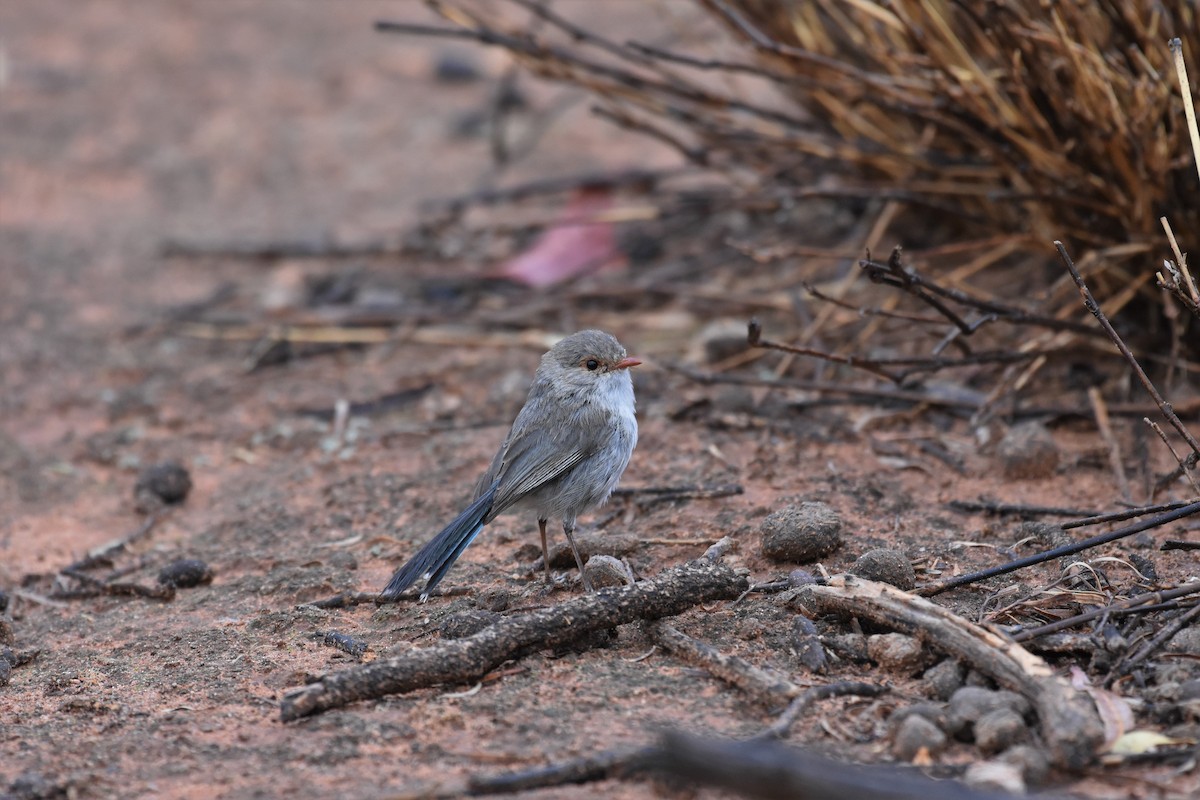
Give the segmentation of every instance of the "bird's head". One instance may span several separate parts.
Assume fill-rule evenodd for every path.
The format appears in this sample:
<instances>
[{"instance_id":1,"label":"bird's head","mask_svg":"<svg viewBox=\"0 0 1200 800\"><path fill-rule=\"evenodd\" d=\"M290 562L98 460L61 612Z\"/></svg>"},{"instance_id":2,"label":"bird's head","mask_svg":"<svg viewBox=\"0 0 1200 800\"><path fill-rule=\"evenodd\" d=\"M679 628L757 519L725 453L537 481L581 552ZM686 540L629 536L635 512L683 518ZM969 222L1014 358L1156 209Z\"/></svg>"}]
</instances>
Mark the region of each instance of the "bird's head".
<instances>
[{"instance_id":1,"label":"bird's head","mask_svg":"<svg viewBox=\"0 0 1200 800\"><path fill-rule=\"evenodd\" d=\"M616 338L605 332L597 330L584 330L561 339L542 359L543 369L550 371L561 381L573 388L582 388L591 386L604 387L617 384L630 385L628 368L642 364L640 359L628 356L625 349Z\"/></svg>"}]
</instances>

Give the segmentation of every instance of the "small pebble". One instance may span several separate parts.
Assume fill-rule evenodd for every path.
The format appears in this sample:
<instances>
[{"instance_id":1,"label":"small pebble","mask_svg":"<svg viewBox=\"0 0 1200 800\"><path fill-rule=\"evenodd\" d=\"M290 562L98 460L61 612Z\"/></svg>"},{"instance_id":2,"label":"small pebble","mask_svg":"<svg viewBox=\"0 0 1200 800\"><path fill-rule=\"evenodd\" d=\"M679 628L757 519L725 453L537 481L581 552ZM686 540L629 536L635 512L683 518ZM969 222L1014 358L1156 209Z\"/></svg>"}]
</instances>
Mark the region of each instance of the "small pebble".
<instances>
[{"instance_id":1,"label":"small pebble","mask_svg":"<svg viewBox=\"0 0 1200 800\"><path fill-rule=\"evenodd\" d=\"M193 588L200 585L211 583L215 574L205 562L197 559L181 559L173 562L164 567L160 572L157 579L159 584L179 588Z\"/></svg>"},{"instance_id":2,"label":"small pebble","mask_svg":"<svg viewBox=\"0 0 1200 800\"><path fill-rule=\"evenodd\" d=\"M460 639L468 637L490 626L503 617L499 614L494 612L479 610L468 610L451 615L440 624L439 629L444 639Z\"/></svg>"},{"instance_id":3,"label":"small pebble","mask_svg":"<svg viewBox=\"0 0 1200 800\"><path fill-rule=\"evenodd\" d=\"M791 648L798 662L809 672L820 673L825 671L828 667L828 661L816 627L808 618L802 615L796 615L793 619L793 624L791 642Z\"/></svg>"},{"instance_id":4,"label":"small pebble","mask_svg":"<svg viewBox=\"0 0 1200 800\"><path fill-rule=\"evenodd\" d=\"M842 522L839 515L827 504L819 502L806 502L796 506L789 506L774 512L764 519L761 525L763 554L771 560L802 563L814 561L835 551L841 544L841 534Z\"/></svg>"},{"instance_id":5,"label":"small pebble","mask_svg":"<svg viewBox=\"0 0 1200 800\"><path fill-rule=\"evenodd\" d=\"M916 638L898 633L870 635L867 639L867 652L870 659L885 669L896 672L913 673L922 666L924 652L921 644Z\"/></svg>"},{"instance_id":6,"label":"small pebble","mask_svg":"<svg viewBox=\"0 0 1200 800\"><path fill-rule=\"evenodd\" d=\"M1032 785L1040 785L1045 783L1050 774L1049 761L1042 748L1027 744L1020 744L1010 748L1000 755L998 761L1012 765L1019 769L1026 783Z\"/></svg>"},{"instance_id":7,"label":"small pebble","mask_svg":"<svg viewBox=\"0 0 1200 800\"><path fill-rule=\"evenodd\" d=\"M1044 549L1051 549L1070 544L1075 540L1060 525L1041 521L1026 521L1018 525L1014 539L1019 542L1027 540L1031 540Z\"/></svg>"},{"instance_id":8,"label":"small pebble","mask_svg":"<svg viewBox=\"0 0 1200 800\"><path fill-rule=\"evenodd\" d=\"M1200 656L1200 627L1187 627L1177 633L1168 642L1166 648L1168 652L1185 654L1193 656Z\"/></svg>"},{"instance_id":9,"label":"small pebble","mask_svg":"<svg viewBox=\"0 0 1200 800\"><path fill-rule=\"evenodd\" d=\"M510 607L512 600L512 594L506 590L498 588L488 588L480 591L475 598L475 603L478 608L485 611L496 612L502 612L506 610Z\"/></svg>"},{"instance_id":10,"label":"small pebble","mask_svg":"<svg viewBox=\"0 0 1200 800\"><path fill-rule=\"evenodd\" d=\"M476 82L482 78L482 74L477 64L471 59L461 54L449 52L443 52L438 55L434 71L434 77L438 82L450 84L460 84Z\"/></svg>"},{"instance_id":11,"label":"small pebble","mask_svg":"<svg viewBox=\"0 0 1200 800\"><path fill-rule=\"evenodd\" d=\"M899 759L910 762L924 749L929 755L937 755L945 749L947 741L946 735L935 723L920 715L914 714L906 716L899 724L892 740L892 752Z\"/></svg>"},{"instance_id":12,"label":"small pebble","mask_svg":"<svg viewBox=\"0 0 1200 800\"><path fill-rule=\"evenodd\" d=\"M916 579L915 572L909 559L900 551L890 549L881 548L868 551L859 556L850 569L850 573L866 579L883 582L905 591L910 591L915 587Z\"/></svg>"},{"instance_id":13,"label":"small pebble","mask_svg":"<svg viewBox=\"0 0 1200 800\"><path fill-rule=\"evenodd\" d=\"M1004 476L1009 479L1028 480L1047 478L1054 474L1060 461L1060 451L1049 430L1042 422L1032 421L1018 424L1009 429L997 446L996 453L1000 460Z\"/></svg>"},{"instance_id":14,"label":"small pebble","mask_svg":"<svg viewBox=\"0 0 1200 800\"><path fill-rule=\"evenodd\" d=\"M1176 697L1177 701L1186 702L1200 700L1200 679L1190 679L1177 685Z\"/></svg>"},{"instance_id":15,"label":"small pebble","mask_svg":"<svg viewBox=\"0 0 1200 800\"><path fill-rule=\"evenodd\" d=\"M1149 583L1154 584L1159 583L1159 578L1154 561L1149 557L1136 553L1130 553L1126 556L1134 567Z\"/></svg>"},{"instance_id":16,"label":"small pebble","mask_svg":"<svg viewBox=\"0 0 1200 800\"><path fill-rule=\"evenodd\" d=\"M946 659L926 670L923 676L923 680L928 688L930 696L942 701L948 701L954 693L964 685L965 668L957 661L953 659Z\"/></svg>"},{"instance_id":17,"label":"small pebble","mask_svg":"<svg viewBox=\"0 0 1200 800\"><path fill-rule=\"evenodd\" d=\"M1014 795L1023 795L1026 791L1026 785L1019 767L1002 761L984 761L971 764L967 769L963 777L964 782L975 789L996 790L1007 792Z\"/></svg>"},{"instance_id":18,"label":"small pebble","mask_svg":"<svg viewBox=\"0 0 1200 800\"><path fill-rule=\"evenodd\" d=\"M151 466L143 470L138 476L135 486L134 494L140 508L145 507L146 501L153 498L162 503L168 504L179 504L186 498L192 487L191 479L187 469L177 462L170 461Z\"/></svg>"},{"instance_id":19,"label":"small pebble","mask_svg":"<svg viewBox=\"0 0 1200 800\"><path fill-rule=\"evenodd\" d=\"M625 534L609 535L587 534L576 534L575 539L585 566L589 559L601 555L620 557L636 552L643 545L638 537ZM557 569L572 569L578 567L574 554L568 542L562 541L551 546L549 551L550 567ZM540 557L540 547L536 550Z\"/></svg>"},{"instance_id":20,"label":"small pebble","mask_svg":"<svg viewBox=\"0 0 1200 800\"><path fill-rule=\"evenodd\" d=\"M817 584L820 580L809 571L801 569L793 569L788 576L788 584L790 588L797 588L803 586Z\"/></svg>"},{"instance_id":21,"label":"small pebble","mask_svg":"<svg viewBox=\"0 0 1200 800\"><path fill-rule=\"evenodd\" d=\"M983 753L992 755L1027 740L1028 729L1022 716L1018 714L1010 708L999 708L985 714L974 723L974 738L976 744Z\"/></svg>"},{"instance_id":22,"label":"small pebble","mask_svg":"<svg viewBox=\"0 0 1200 800\"><path fill-rule=\"evenodd\" d=\"M358 563L357 559L353 553L345 551L333 551L325 561L331 568L343 569L352 571L358 569Z\"/></svg>"},{"instance_id":23,"label":"small pebble","mask_svg":"<svg viewBox=\"0 0 1200 800\"><path fill-rule=\"evenodd\" d=\"M597 589L606 587L621 586L632 586L636 581L629 566L623 561L612 556L606 555L595 555L588 559L584 566L584 572L593 587Z\"/></svg>"},{"instance_id":24,"label":"small pebble","mask_svg":"<svg viewBox=\"0 0 1200 800\"><path fill-rule=\"evenodd\" d=\"M989 690L994 690L997 688L995 682L990 678L984 674L974 669L969 669L964 680L964 686L983 688Z\"/></svg>"},{"instance_id":25,"label":"small pebble","mask_svg":"<svg viewBox=\"0 0 1200 800\"><path fill-rule=\"evenodd\" d=\"M969 738L976 722L987 714L998 709L1008 709L1023 717L1032 711L1029 702L1015 692L1000 690L993 690L970 686L965 686L955 692L950 699L947 710L947 732L961 738Z\"/></svg>"},{"instance_id":26,"label":"small pebble","mask_svg":"<svg viewBox=\"0 0 1200 800\"><path fill-rule=\"evenodd\" d=\"M822 641L827 650L847 660L862 663L869 661L866 637L862 634L852 633L848 634L837 634L823 637Z\"/></svg>"}]
</instances>

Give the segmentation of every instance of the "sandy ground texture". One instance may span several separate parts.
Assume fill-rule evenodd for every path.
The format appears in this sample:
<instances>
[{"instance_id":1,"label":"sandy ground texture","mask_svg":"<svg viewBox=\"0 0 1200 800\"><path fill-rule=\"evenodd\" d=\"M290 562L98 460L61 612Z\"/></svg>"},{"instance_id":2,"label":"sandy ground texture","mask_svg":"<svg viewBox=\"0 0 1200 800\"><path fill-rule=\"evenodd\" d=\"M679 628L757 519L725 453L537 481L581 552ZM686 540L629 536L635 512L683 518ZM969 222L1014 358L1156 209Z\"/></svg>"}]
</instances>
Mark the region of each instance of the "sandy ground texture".
<instances>
[{"instance_id":1,"label":"sandy ground texture","mask_svg":"<svg viewBox=\"0 0 1200 800\"><path fill-rule=\"evenodd\" d=\"M643 577L697 556L723 535L736 542L728 561L762 581L793 570L760 554L760 523L791 502L823 501L842 517L844 542L821 566L837 574L870 548L898 548L921 568L962 571L1033 551L1018 521L949 511L949 500L984 498L1106 511L1117 498L1105 451L1089 422L1065 420L1051 427L1057 468L1035 479L1003 478L996 459L957 416L816 403L806 394L691 383L667 365L711 365L699 333L714 322L743 326L755 294L792 278L733 264L733 252L676 269L673 278L695 288L690 298L638 294L632 268L607 270L552 293L479 282L501 246L476 237L438 252L338 258L163 257L164 244L399 241L422 218L428 202L492 185L545 176L674 166L670 149L617 131L591 116L587 100L546 84L517 83L543 132L536 148L498 176L486 123L508 76L505 58L488 50L380 35L370 28L376 18L430 19L419 3L268 0L131 4L109 0L44 0L0 4L0 588L8 593L16 651L39 651L0 688L0 792L22 797L390 797L465 776L521 769L653 739L664 727L736 737L759 732L776 714L709 675L652 649L638 625L624 626L604 648L535 654L497 670L478 686L442 686L354 705L290 725L280 722L280 698L313 676L354 666L356 659L314 638L330 629L368 642L367 661L438 642L444 622L480 609L533 609L579 593L572 568L549 595L539 581L534 520L502 516L468 552L443 584L471 591L422 604L323 610L304 604L342 591L377 591L408 554L457 512L519 406L548 334L593 326L610 329L647 362L635 372L642 437L623 486L740 485L741 495L694 499L625 494L585 519L585 533L628 543L622 555ZM144 524L133 486L144 468L167 460L184 465L194 485L187 499L94 575L153 586L159 570L182 557L205 561L216 578L165 601L137 596L53 597L80 585L59 571ZM917 677L842 658L832 676L892 684L890 695L822 702L796 726L792 740L859 761L891 761L888 715L927 694ZM357 294L410 315L388 342L348 348L297 347L296 357L273 365L255 341L214 339L219 323L324 322L340 279ZM791 646L795 612L766 594L689 611L676 624L726 651L810 681ZM1055 776L1051 783L1095 798L1196 796L1197 777L1154 763ZM596 25L639 33L705 29L690 2L573 7ZM544 797L685 796L659 783L611 781L532 793ZM972 619L1007 579L938 599ZM1189 575L1189 556L1143 549L1165 581ZM935 760L952 771L979 758L971 744L956 743ZM386 397L335 431L330 415L338 400L367 404ZM1021 579L1034 588L1054 581L1061 566L1051 564ZM819 620L822 633L847 632L844 622ZM1124 565L1108 564L1116 582L1132 580ZM757 366L783 371L776 353ZM1104 551L1124 558L1133 544Z\"/></svg>"}]
</instances>

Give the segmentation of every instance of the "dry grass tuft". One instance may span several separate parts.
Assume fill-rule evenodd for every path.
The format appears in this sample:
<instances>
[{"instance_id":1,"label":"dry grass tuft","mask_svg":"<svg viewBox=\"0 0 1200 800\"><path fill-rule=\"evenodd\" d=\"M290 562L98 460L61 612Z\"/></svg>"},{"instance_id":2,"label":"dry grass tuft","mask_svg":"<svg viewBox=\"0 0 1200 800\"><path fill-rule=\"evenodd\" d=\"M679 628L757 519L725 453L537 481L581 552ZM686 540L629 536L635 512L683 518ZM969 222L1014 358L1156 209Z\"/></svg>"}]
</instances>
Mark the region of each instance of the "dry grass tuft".
<instances>
[{"instance_id":1,"label":"dry grass tuft","mask_svg":"<svg viewBox=\"0 0 1200 800\"><path fill-rule=\"evenodd\" d=\"M704 12L709 34L680 33L669 44L616 40L586 29L539 0L426 0L456 27L433 32L505 47L528 71L584 88L594 97L596 114L669 144L690 162L722 176L734 203L753 211L775 212L812 197L852 197L881 202L867 244L881 248L906 239L961 254L957 264L915 262L954 287L1037 302L1039 311L1060 319L1079 316L1078 298L1054 261L1051 241L1063 240L1110 316L1124 309L1149 345L1175 359L1186 350L1187 316L1171 299L1173 272L1155 286L1155 274L1173 254L1159 220L1168 217L1184 251L1200 234L1200 206L1186 119L1169 40L1179 37L1184 62L1200 64L1200 5L1149 0L995 0L971 3L938 0L692 0ZM761 240L741 243L761 261L803 256L805 241L772 257ZM1077 339L1073 336L1037 345L1058 348ZM430 33L415 26L395 26L407 33Z\"/></svg>"},{"instance_id":2,"label":"dry grass tuft","mask_svg":"<svg viewBox=\"0 0 1200 800\"><path fill-rule=\"evenodd\" d=\"M1178 230L1200 231L1200 205L1195 202L1195 178L1168 39L1181 36L1185 60L1193 64L1200 55L1200 15L1195 4L1115 0L1057 3L1023 0L1008 2L962 3L931 0L774 2L770 0L699 0L749 45L772 71L801 76L789 94L811 114L815 128L839 145L826 147L823 157L847 177L864 176L881 188L901 186L916 194L961 206L963 214L987 219L997 232L1026 233L1043 242L1064 236L1114 257L1140 254L1163 246L1159 216L1170 214Z\"/></svg>"}]
</instances>

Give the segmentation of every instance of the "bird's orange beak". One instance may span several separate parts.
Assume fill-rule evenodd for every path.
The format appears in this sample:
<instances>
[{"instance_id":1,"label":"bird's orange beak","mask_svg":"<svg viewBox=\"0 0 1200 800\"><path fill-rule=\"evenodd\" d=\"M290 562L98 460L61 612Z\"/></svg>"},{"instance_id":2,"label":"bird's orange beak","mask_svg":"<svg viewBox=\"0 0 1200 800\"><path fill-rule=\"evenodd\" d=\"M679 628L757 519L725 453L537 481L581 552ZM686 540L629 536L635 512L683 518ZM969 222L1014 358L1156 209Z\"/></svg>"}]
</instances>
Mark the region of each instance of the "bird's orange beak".
<instances>
[{"instance_id":1,"label":"bird's orange beak","mask_svg":"<svg viewBox=\"0 0 1200 800\"><path fill-rule=\"evenodd\" d=\"M625 369L639 365L643 362L635 357L627 357L612 366L614 370Z\"/></svg>"}]
</instances>

